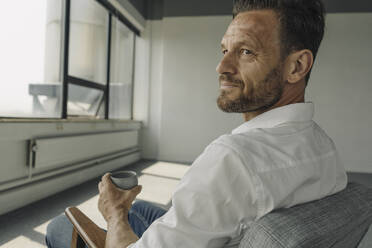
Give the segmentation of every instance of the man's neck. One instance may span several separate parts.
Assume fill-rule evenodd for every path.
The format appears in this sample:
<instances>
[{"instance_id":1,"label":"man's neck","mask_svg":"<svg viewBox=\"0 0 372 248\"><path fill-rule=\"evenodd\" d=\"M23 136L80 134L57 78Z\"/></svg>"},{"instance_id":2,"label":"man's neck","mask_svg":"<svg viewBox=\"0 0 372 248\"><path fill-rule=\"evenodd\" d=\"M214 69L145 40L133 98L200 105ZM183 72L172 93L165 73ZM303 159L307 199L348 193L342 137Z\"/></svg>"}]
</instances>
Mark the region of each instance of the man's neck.
<instances>
[{"instance_id":1,"label":"man's neck","mask_svg":"<svg viewBox=\"0 0 372 248\"><path fill-rule=\"evenodd\" d=\"M244 116L245 121L248 121L263 113L279 107L291 104L299 103L303 103L304 101L305 89L305 81L301 82L300 82L293 84L288 84L288 83L284 86L283 93L279 101L269 108L252 112L243 113L243 118Z\"/></svg>"}]
</instances>

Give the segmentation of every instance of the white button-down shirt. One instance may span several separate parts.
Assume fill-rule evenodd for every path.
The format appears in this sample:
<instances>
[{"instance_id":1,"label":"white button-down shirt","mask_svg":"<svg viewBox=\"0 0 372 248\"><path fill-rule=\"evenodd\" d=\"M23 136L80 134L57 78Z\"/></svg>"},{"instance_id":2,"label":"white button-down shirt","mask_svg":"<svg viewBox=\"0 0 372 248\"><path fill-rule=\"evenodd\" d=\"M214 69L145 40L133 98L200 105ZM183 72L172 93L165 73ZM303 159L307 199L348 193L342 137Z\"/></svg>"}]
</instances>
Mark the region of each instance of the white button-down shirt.
<instances>
[{"instance_id":1,"label":"white button-down shirt","mask_svg":"<svg viewBox=\"0 0 372 248\"><path fill-rule=\"evenodd\" d=\"M275 209L283 207L289 207L302 203L322 198L340 191L346 187L347 177L344 168L341 164L334 143L318 125L312 120L314 109L313 103L299 103L283 106L266 112L243 124L227 135L223 135L211 143L194 162L189 170L180 182L172 198L172 206L166 214L154 222L137 242L128 247L135 248L189 248L238 247L247 223L256 220Z\"/></svg>"}]
</instances>

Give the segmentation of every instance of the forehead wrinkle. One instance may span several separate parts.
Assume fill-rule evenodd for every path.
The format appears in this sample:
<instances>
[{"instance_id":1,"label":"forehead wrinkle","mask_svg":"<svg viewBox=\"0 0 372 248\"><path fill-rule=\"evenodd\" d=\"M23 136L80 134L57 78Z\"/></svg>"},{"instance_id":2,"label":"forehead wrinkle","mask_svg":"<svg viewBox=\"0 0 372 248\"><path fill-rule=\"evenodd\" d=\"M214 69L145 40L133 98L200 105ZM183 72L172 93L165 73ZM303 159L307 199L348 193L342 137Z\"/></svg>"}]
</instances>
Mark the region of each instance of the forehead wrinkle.
<instances>
[{"instance_id":1,"label":"forehead wrinkle","mask_svg":"<svg viewBox=\"0 0 372 248\"><path fill-rule=\"evenodd\" d=\"M246 34L242 34L238 35L231 35L225 36L222 40L221 44L221 48L226 48L224 47L228 44L225 43L233 42L232 45L234 47L239 47L244 45L251 46L253 47L251 48L259 49L263 47L263 43L257 38L253 36ZM236 39L232 38L235 36L239 37ZM231 38L233 39L228 39Z\"/></svg>"},{"instance_id":2,"label":"forehead wrinkle","mask_svg":"<svg viewBox=\"0 0 372 248\"><path fill-rule=\"evenodd\" d=\"M259 50L262 47L259 45L257 45L251 42L249 42L245 40L236 40L238 41L234 41L234 43L232 45L232 49L237 48L243 47L244 46L248 46L250 48ZM226 48L224 43L222 43L221 46L222 49Z\"/></svg>"},{"instance_id":3,"label":"forehead wrinkle","mask_svg":"<svg viewBox=\"0 0 372 248\"><path fill-rule=\"evenodd\" d=\"M227 37L235 35L242 36L242 37L247 36L249 40L251 40L256 43L262 47L270 40L274 41L279 38L278 27L279 24L277 15L274 11L270 10L260 10L258 11L250 11L241 13L237 15L230 25L225 35Z\"/></svg>"}]
</instances>

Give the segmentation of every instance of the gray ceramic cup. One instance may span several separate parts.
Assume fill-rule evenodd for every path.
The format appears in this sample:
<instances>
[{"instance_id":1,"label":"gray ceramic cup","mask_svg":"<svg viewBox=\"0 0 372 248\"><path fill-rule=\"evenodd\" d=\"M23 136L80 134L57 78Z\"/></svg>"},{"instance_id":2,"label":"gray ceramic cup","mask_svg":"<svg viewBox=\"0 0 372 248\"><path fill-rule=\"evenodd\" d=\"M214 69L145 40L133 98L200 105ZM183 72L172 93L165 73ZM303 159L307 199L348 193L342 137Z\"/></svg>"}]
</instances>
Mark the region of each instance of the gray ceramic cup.
<instances>
[{"instance_id":1,"label":"gray ceramic cup","mask_svg":"<svg viewBox=\"0 0 372 248\"><path fill-rule=\"evenodd\" d=\"M116 172L112 172L111 175L111 179L114 184L118 187L125 190L128 190L138 185L138 180L136 172L132 171L120 171Z\"/></svg>"}]
</instances>

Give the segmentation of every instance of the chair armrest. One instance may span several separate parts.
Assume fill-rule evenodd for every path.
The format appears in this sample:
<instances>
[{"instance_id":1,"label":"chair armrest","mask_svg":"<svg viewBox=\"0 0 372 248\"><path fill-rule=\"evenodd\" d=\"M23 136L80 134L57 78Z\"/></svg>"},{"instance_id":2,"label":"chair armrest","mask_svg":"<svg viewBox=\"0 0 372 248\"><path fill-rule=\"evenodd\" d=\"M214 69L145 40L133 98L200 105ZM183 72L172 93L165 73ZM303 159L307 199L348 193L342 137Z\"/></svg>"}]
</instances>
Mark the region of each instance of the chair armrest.
<instances>
[{"instance_id":1,"label":"chair armrest","mask_svg":"<svg viewBox=\"0 0 372 248\"><path fill-rule=\"evenodd\" d=\"M75 247L75 243L77 242L77 236L74 237L74 234L78 234L90 248L104 248L105 246L106 232L99 227L84 214L76 207L68 207L65 211L66 215L74 227L72 246L70 247Z\"/></svg>"}]
</instances>

